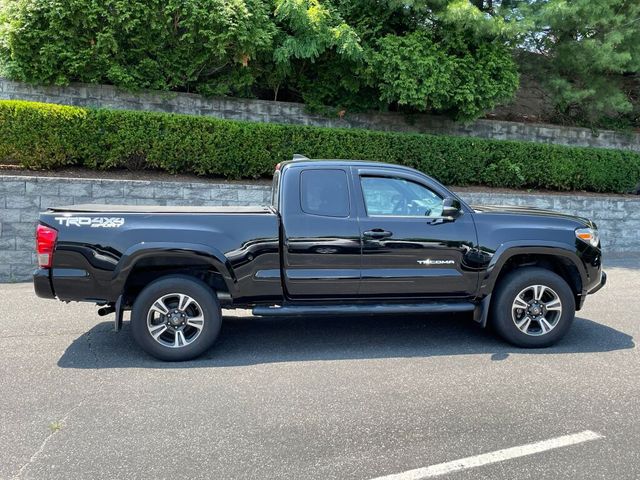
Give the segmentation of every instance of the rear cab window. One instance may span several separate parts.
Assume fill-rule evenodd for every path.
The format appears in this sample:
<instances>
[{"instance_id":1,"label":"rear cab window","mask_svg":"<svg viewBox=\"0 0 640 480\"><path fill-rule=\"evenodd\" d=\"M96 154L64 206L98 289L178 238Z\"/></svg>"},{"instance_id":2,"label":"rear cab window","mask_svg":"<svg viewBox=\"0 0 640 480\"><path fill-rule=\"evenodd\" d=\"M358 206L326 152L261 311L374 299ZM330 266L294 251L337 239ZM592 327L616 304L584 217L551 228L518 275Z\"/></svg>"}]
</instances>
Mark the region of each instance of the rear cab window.
<instances>
[{"instance_id":1,"label":"rear cab window","mask_svg":"<svg viewBox=\"0 0 640 480\"><path fill-rule=\"evenodd\" d=\"M276 210L274 211L279 211L279 206L280 184L281 174L280 170L276 170L274 173L272 185L272 196L271 201L272 207Z\"/></svg>"},{"instance_id":2,"label":"rear cab window","mask_svg":"<svg viewBox=\"0 0 640 480\"><path fill-rule=\"evenodd\" d=\"M309 169L301 172L300 183L300 194L301 208L304 213L312 215L335 217L348 217L350 214L350 200L347 174L344 170L336 169Z\"/></svg>"}]
</instances>

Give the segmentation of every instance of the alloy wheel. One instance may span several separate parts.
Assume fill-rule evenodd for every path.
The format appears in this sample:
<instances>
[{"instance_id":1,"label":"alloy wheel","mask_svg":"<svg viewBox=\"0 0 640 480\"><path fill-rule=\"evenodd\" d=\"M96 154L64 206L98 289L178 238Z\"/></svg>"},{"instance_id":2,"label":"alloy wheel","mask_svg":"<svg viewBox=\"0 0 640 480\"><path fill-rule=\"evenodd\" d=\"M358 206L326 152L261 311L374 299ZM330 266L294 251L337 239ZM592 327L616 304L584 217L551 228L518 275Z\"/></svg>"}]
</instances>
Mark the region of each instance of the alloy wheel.
<instances>
[{"instance_id":1,"label":"alloy wheel","mask_svg":"<svg viewBox=\"0 0 640 480\"><path fill-rule=\"evenodd\" d=\"M163 296L154 301L147 314L147 327L150 335L157 342L166 347L173 348L182 348L194 342L202 332L204 325L204 312L196 300L187 295L179 293L170 293Z\"/></svg>"},{"instance_id":2,"label":"alloy wheel","mask_svg":"<svg viewBox=\"0 0 640 480\"><path fill-rule=\"evenodd\" d=\"M562 303L557 293L549 287L544 285L532 285L521 290L515 298L512 305L512 318L514 323L519 330L527 335L536 336L546 335L555 328L558 324L562 314Z\"/></svg>"}]
</instances>

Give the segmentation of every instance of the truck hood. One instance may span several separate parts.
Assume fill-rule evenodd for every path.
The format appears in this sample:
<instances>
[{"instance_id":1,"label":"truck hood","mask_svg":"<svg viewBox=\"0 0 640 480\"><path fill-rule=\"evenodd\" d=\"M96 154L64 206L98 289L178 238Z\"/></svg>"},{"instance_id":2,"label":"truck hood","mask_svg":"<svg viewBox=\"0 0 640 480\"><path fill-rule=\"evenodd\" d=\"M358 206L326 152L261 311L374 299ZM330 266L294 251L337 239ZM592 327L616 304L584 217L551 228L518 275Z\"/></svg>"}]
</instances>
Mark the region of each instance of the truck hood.
<instances>
[{"instance_id":1,"label":"truck hood","mask_svg":"<svg viewBox=\"0 0 640 480\"><path fill-rule=\"evenodd\" d=\"M471 205L471 207L475 212L482 213L507 214L514 215L521 215L541 217L550 217L572 221L586 227L596 228L595 224L590 219L586 218L562 213L555 211L548 210L531 207L517 206L475 205Z\"/></svg>"}]
</instances>

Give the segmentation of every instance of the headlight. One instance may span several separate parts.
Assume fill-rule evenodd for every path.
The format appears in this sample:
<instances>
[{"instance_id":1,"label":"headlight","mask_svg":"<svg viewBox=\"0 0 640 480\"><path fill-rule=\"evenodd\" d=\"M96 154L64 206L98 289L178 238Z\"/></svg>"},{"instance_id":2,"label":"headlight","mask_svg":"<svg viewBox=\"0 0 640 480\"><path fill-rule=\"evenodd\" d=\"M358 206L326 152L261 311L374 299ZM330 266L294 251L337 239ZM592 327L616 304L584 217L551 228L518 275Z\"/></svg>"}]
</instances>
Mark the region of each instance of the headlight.
<instances>
[{"instance_id":1,"label":"headlight","mask_svg":"<svg viewBox=\"0 0 640 480\"><path fill-rule=\"evenodd\" d=\"M597 247L599 243L599 237L597 229L587 228L582 228L580 229L576 229L575 233L577 238L589 244L594 247Z\"/></svg>"}]
</instances>

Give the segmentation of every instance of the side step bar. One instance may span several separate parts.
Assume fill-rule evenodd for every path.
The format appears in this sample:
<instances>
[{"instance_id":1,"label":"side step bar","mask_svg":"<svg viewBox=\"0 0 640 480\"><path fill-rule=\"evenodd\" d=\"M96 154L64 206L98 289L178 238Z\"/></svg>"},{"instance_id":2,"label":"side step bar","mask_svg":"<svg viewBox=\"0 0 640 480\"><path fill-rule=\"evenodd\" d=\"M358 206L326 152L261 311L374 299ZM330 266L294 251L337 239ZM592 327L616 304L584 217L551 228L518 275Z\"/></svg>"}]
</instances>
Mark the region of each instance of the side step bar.
<instances>
[{"instance_id":1,"label":"side step bar","mask_svg":"<svg viewBox=\"0 0 640 480\"><path fill-rule=\"evenodd\" d=\"M470 302L432 302L428 303L412 303L348 304L315 305L295 304L287 304L280 306L255 306L252 311L255 316L300 316L323 315L346 315L369 314L396 314L419 313L458 312L470 312L474 310L476 305Z\"/></svg>"}]
</instances>

